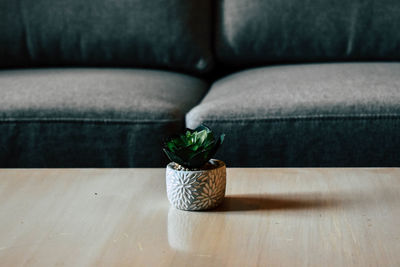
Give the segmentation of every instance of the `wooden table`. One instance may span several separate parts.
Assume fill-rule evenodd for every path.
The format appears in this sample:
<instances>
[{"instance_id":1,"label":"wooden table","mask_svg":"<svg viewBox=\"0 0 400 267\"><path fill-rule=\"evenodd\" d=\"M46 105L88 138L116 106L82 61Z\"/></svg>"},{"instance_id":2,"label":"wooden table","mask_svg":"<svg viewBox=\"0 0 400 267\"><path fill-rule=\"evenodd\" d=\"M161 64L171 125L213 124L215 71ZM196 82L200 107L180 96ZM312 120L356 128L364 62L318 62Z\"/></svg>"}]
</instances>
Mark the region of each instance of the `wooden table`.
<instances>
[{"instance_id":1,"label":"wooden table","mask_svg":"<svg viewBox=\"0 0 400 267\"><path fill-rule=\"evenodd\" d=\"M206 212L187 212L176 210L169 205L165 193L164 169L52 169L48 170L0 170L0 266L211 266L400 266L400 169L228 169L227 198L218 210Z\"/></svg>"}]
</instances>

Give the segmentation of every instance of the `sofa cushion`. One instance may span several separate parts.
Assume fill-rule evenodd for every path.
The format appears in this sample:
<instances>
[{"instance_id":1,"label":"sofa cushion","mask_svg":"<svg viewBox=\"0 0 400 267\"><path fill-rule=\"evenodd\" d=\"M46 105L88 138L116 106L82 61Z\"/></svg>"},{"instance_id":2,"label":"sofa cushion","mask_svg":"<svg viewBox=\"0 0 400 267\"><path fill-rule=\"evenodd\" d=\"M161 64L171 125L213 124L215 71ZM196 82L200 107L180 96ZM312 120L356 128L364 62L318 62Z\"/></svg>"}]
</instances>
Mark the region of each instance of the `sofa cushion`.
<instances>
[{"instance_id":1,"label":"sofa cushion","mask_svg":"<svg viewBox=\"0 0 400 267\"><path fill-rule=\"evenodd\" d=\"M184 117L186 112L200 101L207 89L207 84L199 79L180 74L158 71L127 69L54 69L50 70L34 70L0 71L0 167L132 167L165 166L166 160L160 148L164 137L184 128Z\"/></svg>"},{"instance_id":2,"label":"sofa cushion","mask_svg":"<svg viewBox=\"0 0 400 267\"><path fill-rule=\"evenodd\" d=\"M229 166L400 166L400 73L400 63L345 63L341 64L316 64L268 67L248 70L227 77L215 83L200 104L191 110L186 117L187 125L192 128L204 123L217 131L226 133L225 143L221 148L219 157L227 161Z\"/></svg>"},{"instance_id":3,"label":"sofa cushion","mask_svg":"<svg viewBox=\"0 0 400 267\"><path fill-rule=\"evenodd\" d=\"M279 0L218 0L216 47L218 60L230 65L243 66L257 65L267 63L354 60L400 60L400 15L400 1L392 0L352 1L342 0L338 1L322 0L317 1Z\"/></svg>"},{"instance_id":4,"label":"sofa cushion","mask_svg":"<svg viewBox=\"0 0 400 267\"><path fill-rule=\"evenodd\" d=\"M116 1L104 0L92 0L88 1L74 0L37 0L33 1L22 0L20 1L0 1L0 67L41 66L119 66L165 68L196 73L208 71L212 65L212 58L210 52L211 21L210 0L120 0Z\"/></svg>"}]
</instances>

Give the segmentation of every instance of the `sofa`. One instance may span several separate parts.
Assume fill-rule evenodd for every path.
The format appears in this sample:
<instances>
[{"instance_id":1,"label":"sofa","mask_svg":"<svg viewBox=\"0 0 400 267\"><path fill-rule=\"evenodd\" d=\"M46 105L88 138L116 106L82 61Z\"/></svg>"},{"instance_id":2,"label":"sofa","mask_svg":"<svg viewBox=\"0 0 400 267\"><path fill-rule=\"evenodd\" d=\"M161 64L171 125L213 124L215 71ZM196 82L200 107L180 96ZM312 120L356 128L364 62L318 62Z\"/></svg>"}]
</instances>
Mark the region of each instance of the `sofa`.
<instances>
[{"instance_id":1,"label":"sofa","mask_svg":"<svg viewBox=\"0 0 400 267\"><path fill-rule=\"evenodd\" d=\"M400 166L400 1L390 0L349 1L345 0L289 1L272 0L35 0L0 0L0 167L163 167L168 162L161 149L164 138L187 127L194 128L203 123L217 132L226 134L225 142L216 156L232 167L319 167Z\"/></svg>"}]
</instances>

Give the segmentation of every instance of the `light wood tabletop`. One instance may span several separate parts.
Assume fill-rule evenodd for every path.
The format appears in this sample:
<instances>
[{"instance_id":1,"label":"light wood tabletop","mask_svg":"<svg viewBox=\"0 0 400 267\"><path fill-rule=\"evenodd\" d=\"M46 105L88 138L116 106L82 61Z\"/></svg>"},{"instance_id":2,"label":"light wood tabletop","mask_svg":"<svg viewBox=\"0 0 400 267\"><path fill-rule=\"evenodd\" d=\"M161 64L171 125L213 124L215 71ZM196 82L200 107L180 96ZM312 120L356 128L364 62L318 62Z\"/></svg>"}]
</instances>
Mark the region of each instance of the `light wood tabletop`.
<instances>
[{"instance_id":1,"label":"light wood tabletop","mask_svg":"<svg viewBox=\"0 0 400 267\"><path fill-rule=\"evenodd\" d=\"M374 169L227 169L227 196L222 206L215 210L204 212L189 212L177 210L170 206L166 197L164 169L86 169L0 170L0 266L400 266L400 169L396 168Z\"/></svg>"}]
</instances>

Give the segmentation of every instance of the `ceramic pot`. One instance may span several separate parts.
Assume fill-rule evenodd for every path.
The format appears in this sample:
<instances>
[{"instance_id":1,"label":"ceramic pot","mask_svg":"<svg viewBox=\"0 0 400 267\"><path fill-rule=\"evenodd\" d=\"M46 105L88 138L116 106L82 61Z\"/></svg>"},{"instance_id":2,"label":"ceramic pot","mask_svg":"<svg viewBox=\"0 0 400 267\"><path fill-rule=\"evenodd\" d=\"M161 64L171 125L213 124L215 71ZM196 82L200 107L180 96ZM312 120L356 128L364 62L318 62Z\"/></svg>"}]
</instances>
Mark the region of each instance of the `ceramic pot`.
<instances>
[{"instance_id":1,"label":"ceramic pot","mask_svg":"<svg viewBox=\"0 0 400 267\"><path fill-rule=\"evenodd\" d=\"M192 170L182 170L178 169L176 164L172 162L167 165L166 174L167 195L171 204L178 209L194 211L195 210L205 210L214 208L220 204L224 200L226 185L226 167L225 162L211 158L209 168L190 171Z\"/></svg>"}]
</instances>

